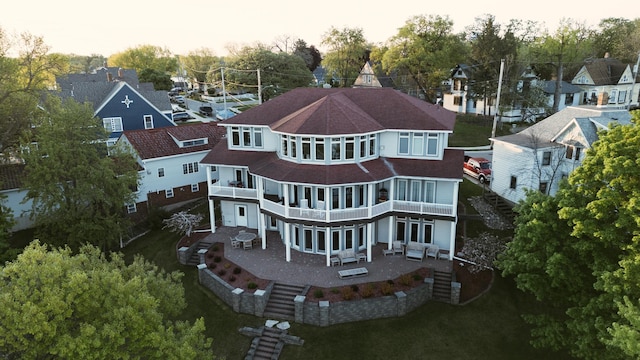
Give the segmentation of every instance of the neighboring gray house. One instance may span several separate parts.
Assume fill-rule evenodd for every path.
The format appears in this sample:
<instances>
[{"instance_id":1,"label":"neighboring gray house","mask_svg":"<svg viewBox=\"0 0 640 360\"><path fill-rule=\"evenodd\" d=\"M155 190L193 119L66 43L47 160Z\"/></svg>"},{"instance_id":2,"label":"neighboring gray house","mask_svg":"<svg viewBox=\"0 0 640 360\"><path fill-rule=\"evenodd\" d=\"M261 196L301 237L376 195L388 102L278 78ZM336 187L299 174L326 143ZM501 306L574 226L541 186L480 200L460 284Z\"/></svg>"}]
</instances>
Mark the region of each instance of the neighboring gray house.
<instances>
[{"instance_id":1,"label":"neighboring gray house","mask_svg":"<svg viewBox=\"0 0 640 360\"><path fill-rule=\"evenodd\" d=\"M556 193L560 180L567 177L575 168L581 164L587 151L598 138L598 131L607 130L615 124L630 124L631 114L626 110L599 108L592 106L575 107L571 106L560 111L516 134L492 138L493 148L491 190L508 201L516 203L525 198L525 189L537 190L552 195Z\"/></svg>"}]
</instances>

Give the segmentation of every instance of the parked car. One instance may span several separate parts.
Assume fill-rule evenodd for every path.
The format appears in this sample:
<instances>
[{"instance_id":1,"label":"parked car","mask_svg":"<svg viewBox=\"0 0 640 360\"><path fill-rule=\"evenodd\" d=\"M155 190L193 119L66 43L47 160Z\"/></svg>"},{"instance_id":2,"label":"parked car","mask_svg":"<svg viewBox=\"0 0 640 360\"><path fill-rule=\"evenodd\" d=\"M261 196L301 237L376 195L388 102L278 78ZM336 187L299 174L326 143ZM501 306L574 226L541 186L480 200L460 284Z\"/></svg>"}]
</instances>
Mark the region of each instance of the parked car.
<instances>
[{"instance_id":1,"label":"parked car","mask_svg":"<svg viewBox=\"0 0 640 360\"><path fill-rule=\"evenodd\" d=\"M185 104L186 102L185 97L181 95L177 95L172 97L171 100L179 104Z\"/></svg>"},{"instance_id":2,"label":"parked car","mask_svg":"<svg viewBox=\"0 0 640 360\"><path fill-rule=\"evenodd\" d=\"M192 119L194 119L195 118L188 113L186 112L178 112L173 114L173 120L177 122L178 121L186 121Z\"/></svg>"},{"instance_id":3,"label":"parked car","mask_svg":"<svg viewBox=\"0 0 640 360\"><path fill-rule=\"evenodd\" d=\"M213 108L210 106L200 106L199 109L199 113L205 116L209 116L209 117L213 116Z\"/></svg>"},{"instance_id":4,"label":"parked car","mask_svg":"<svg viewBox=\"0 0 640 360\"><path fill-rule=\"evenodd\" d=\"M491 178L491 163L488 159L480 157L473 157L465 156L465 161L463 165L463 169L464 173L468 175L477 179L481 183L489 182Z\"/></svg>"}]
</instances>

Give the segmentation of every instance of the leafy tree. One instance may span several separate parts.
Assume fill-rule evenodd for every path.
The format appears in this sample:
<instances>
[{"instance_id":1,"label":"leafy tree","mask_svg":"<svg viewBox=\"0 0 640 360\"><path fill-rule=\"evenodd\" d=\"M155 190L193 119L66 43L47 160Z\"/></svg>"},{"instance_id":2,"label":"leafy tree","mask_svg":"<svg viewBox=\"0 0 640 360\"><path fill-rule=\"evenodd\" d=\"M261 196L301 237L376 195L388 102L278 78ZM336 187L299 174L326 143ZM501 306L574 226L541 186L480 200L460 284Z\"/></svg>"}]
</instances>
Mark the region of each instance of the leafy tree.
<instances>
[{"instance_id":1,"label":"leafy tree","mask_svg":"<svg viewBox=\"0 0 640 360\"><path fill-rule=\"evenodd\" d=\"M637 164L637 150L640 145L640 113L636 112L632 126L615 126L601 135L588 152L583 164L574 171L555 196L548 196L532 191L517 208L518 214L514 239L500 258L500 265L505 275L514 275L518 288L535 295L537 299L545 303L546 312L538 314L529 314L525 317L534 327L532 331L534 345L567 350L574 356L587 359L625 359L640 356L637 345L631 341L639 337L640 261L640 226L638 222L640 187L640 168Z\"/></svg>"},{"instance_id":2,"label":"leafy tree","mask_svg":"<svg viewBox=\"0 0 640 360\"><path fill-rule=\"evenodd\" d=\"M319 66L322 61L322 57L320 51L316 49L314 45L307 46L306 42L302 39L298 39L295 43L293 54L299 56L304 60L306 65L308 69L312 72Z\"/></svg>"},{"instance_id":3,"label":"leafy tree","mask_svg":"<svg viewBox=\"0 0 640 360\"><path fill-rule=\"evenodd\" d=\"M113 148L110 156L106 156L106 142L107 134L99 119L94 118L91 106L70 100L63 103L56 97L51 97L45 105L47 116L37 127L37 131L32 139L26 139L24 146L28 151L24 153L26 175L24 183L28 198L33 200L32 214L35 218L35 224L41 236L61 245L66 244L76 247L84 243L91 243L106 248L117 244L128 226L124 210L124 204L132 202L134 197L132 190L136 188L138 176L136 164L130 153L125 153Z\"/></svg>"},{"instance_id":4,"label":"leafy tree","mask_svg":"<svg viewBox=\"0 0 640 360\"><path fill-rule=\"evenodd\" d=\"M517 39L511 27L507 27L503 34L500 24L496 23L494 15L486 15L476 18L476 23L468 28L471 51L471 58L474 69L472 76L474 96L479 99L483 99L485 108L483 113L487 115L487 99L492 98L497 90L500 70L500 63L503 58L508 63L514 63L516 59L518 44Z\"/></svg>"},{"instance_id":5,"label":"leafy tree","mask_svg":"<svg viewBox=\"0 0 640 360\"><path fill-rule=\"evenodd\" d=\"M281 52L275 53L262 47L244 47L225 59L225 82L227 90L247 90L252 92L257 91L258 83L257 72L259 68L263 100L267 100L282 93L298 87L307 87L312 82L313 76L302 59L298 56ZM212 82L220 81L220 72L215 72Z\"/></svg>"},{"instance_id":6,"label":"leafy tree","mask_svg":"<svg viewBox=\"0 0 640 360\"><path fill-rule=\"evenodd\" d=\"M204 336L204 321L201 317L192 325L185 321L170 322L186 307L183 288L180 281L183 274L178 272L166 273L138 256L127 266L121 254L104 255L98 248L88 245L82 247L76 255L68 247L50 250L36 240L29 245L17 259L0 268L0 354L6 359L36 359L55 358L78 359L184 359L211 358L211 340Z\"/></svg>"},{"instance_id":7,"label":"leafy tree","mask_svg":"<svg viewBox=\"0 0 640 360\"><path fill-rule=\"evenodd\" d=\"M587 27L583 24L570 19L563 19L554 33L547 32L541 36L537 42L533 45L532 55L534 59L533 61L538 63L537 70L541 75L548 78L552 77L556 79L556 86L554 94L554 99L552 113L558 112L561 92L560 91L561 80L570 80L565 78L565 68L568 65L572 66L566 71L569 74L575 74L579 68L583 64L583 60L591 55L592 30ZM548 71L549 66L553 71Z\"/></svg>"},{"instance_id":8,"label":"leafy tree","mask_svg":"<svg viewBox=\"0 0 640 360\"><path fill-rule=\"evenodd\" d=\"M123 52L114 54L109 57L108 62L109 66L115 66L128 69L134 69L139 74L148 69L152 69L158 74L165 74L170 76L178 73L178 62L176 57L168 49L150 45L143 45L135 48L129 48ZM163 83L158 83L158 89L163 89Z\"/></svg>"},{"instance_id":9,"label":"leafy tree","mask_svg":"<svg viewBox=\"0 0 640 360\"><path fill-rule=\"evenodd\" d=\"M463 35L453 35L453 22L447 17L432 15L426 16L422 15L413 17L406 21L405 25L399 29L398 34L391 38L382 58L382 67L387 74L395 73L400 74L407 74L418 86L429 101L436 102L436 92L440 87L443 81L450 77L452 64L462 63L466 60L468 53L468 48L464 43Z\"/></svg>"},{"instance_id":10,"label":"leafy tree","mask_svg":"<svg viewBox=\"0 0 640 360\"><path fill-rule=\"evenodd\" d=\"M638 58L638 52L640 48L640 18L633 20L629 20L621 18L607 18L600 21L598 31L594 32L593 37L593 46L595 56L602 58L607 53L624 63L635 63Z\"/></svg>"},{"instance_id":11,"label":"leafy tree","mask_svg":"<svg viewBox=\"0 0 640 360\"><path fill-rule=\"evenodd\" d=\"M35 115L40 93L50 85L54 83L55 76L65 71L68 63L65 57L58 54L48 54L49 48L44 42L42 38L34 36L28 33L23 33L17 37L9 36L0 27L0 153L6 156L14 155L22 133L30 129L31 120ZM17 53L17 57L9 57L8 53Z\"/></svg>"},{"instance_id":12,"label":"leafy tree","mask_svg":"<svg viewBox=\"0 0 640 360\"><path fill-rule=\"evenodd\" d=\"M71 55L67 55L69 59L70 68L69 73L90 73L94 71L99 68L104 67L107 61L107 58L101 55L97 54L93 54L89 56L84 56L73 54L69 54Z\"/></svg>"},{"instance_id":13,"label":"leafy tree","mask_svg":"<svg viewBox=\"0 0 640 360\"><path fill-rule=\"evenodd\" d=\"M6 198L6 194L0 194L0 264L4 263L5 261L9 260L14 256L14 252L10 250L9 240L11 233L11 229L15 223L11 209L5 205Z\"/></svg>"},{"instance_id":14,"label":"leafy tree","mask_svg":"<svg viewBox=\"0 0 640 360\"><path fill-rule=\"evenodd\" d=\"M326 45L328 49L323 60L323 65L327 70L327 74L338 77L339 87L350 87L354 82L364 65L369 59L369 48L361 28L348 28L338 29L332 26L329 31L324 34L321 41L322 45Z\"/></svg>"},{"instance_id":15,"label":"leafy tree","mask_svg":"<svg viewBox=\"0 0 640 360\"><path fill-rule=\"evenodd\" d=\"M147 68L142 70L139 74L139 80L142 82L150 82L154 84L154 89L159 90L170 90L173 86L173 82L168 74L159 71L154 69Z\"/></svg>"},{"instance_id":16,"label":"leafy tree","mask_svg":"<svg viewBox=\"0 0 640 360\"><path fill-rule=\"evenodd\" d=\"M200 85L207 83L207 75L210 70L219 66L221 58L215 56L213 50L206 48L202 48L197 50L190 52L185 56L180 56L180 61L185 70L187 77L196 81Z\"/></svg>"}]
</instances>

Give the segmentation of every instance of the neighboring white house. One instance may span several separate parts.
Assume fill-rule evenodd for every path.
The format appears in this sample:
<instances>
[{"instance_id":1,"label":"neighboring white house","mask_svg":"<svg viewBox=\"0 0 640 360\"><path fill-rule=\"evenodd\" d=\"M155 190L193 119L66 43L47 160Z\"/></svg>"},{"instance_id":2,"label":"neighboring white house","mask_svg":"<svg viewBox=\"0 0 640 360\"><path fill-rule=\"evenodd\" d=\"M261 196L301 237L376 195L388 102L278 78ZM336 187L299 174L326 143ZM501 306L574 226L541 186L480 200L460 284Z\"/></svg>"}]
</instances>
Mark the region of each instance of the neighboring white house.
<instances>
[{"instance_id":1,"label":"neighboring white house","mask_svg":"<svg viewBox=\"0 0 640 360\"><path fill-rule=\"evenodd\" d=\"M14 164L6 164L0 165L0 194L6 197L2 202L3 205L11 209L13 218L15 223L10 231L17 231L27 229L33 226L34 221L30 218L32 207L32 201L30 200L23 203L26 198L27 191L21 188L25 165L20 163Z\"/></svg>"},{"instance_id":2,"label":"neighboring white house","mask_svg":"<svg viewBox=\"0 0 640 360\"><path fill-rule=\"evenodd\" d=\"M582 90L581 103L595 105L602 107L626 108L639 106L640 86L634 79L634 73L637 77L637 69L633 69L631 65L622 63L618 59L610 58L607 53L604 58L592 59L587 60L572 80L572 84L579 86Z\"/></svg>"},{"instance_id":3,"label":"neighboring white house","mask_svg":"<svg viewBox=\"0 0 640 360\"><path fill-rule=\"evenodd\" d=\"M214 201L219 201L223 226L256 228L264 249L270 241L284 241L286 261L291 261L291 250L323 256L328 267L331 256L348 249L363 253L371 262L373 245L383 243L390 248L394 239L404 243L435 244L445 251L442 255L450 260L454 254L457 216L458 190L462 177L463 151L448 148L448 139L454 128L455 114L437 105L430 104L390 88L301 88L293 90L218 124L226 130L227 142L221 142L200 162L208 167L209 184L217 171L221 180L209 186L210 217L215 218ZM267 238L268 231L278 232L280 237Z\"/></svg>"},{"instance_id":4,"label":"neighboring white house","mask_svg":"<svg viewBox=\"0 0 640 360\"><path fill-rule=\"evenodd\" d=\"M598 138L598 131L608 129L614 124L630 124L631 114L626 110L609 109L592 106L583 106L579 107L568 107L518 133L489 139L493 142L492 173L491 190L508 201L516 203L525 198L525 189L536 190L552 195L556 193L560 180L567 177L575 168L581 164L587 151Z\"/></svg>"},{"instance_id":5,"label":"neighboring white house","mask_svg":"<svg viewBox=\"0 0 640 360\"><path fill-rule=\"evenodd\" d=\"M207 191L207 171L201 168L200 161L224 136L224 130L212 122L161 128L124 131L116 146L123 146L131 148L141 170L136 203L127 205L127 209L130 214L140 213L144 217L150 207L163 207L181 203L185 201L206 197ZM208 168L212 179L217 179L217 171Z\"/></svg>"},{"instance_id":6,"label":"neighboring white house","mask_svg":"<svg viewBox=\"0 0 640 360\"><path fill-rule=\"evenodd\" d=\"M442 106L446 109L462 114L489 115L495 115L496 111L495 104L495 96L484 99L474 99L474 92L471 85L472 79L472 67L465 64L458 64L452 71L450 79L448 82L450 88L443 93Z\"/></svg>"}]
</instances>

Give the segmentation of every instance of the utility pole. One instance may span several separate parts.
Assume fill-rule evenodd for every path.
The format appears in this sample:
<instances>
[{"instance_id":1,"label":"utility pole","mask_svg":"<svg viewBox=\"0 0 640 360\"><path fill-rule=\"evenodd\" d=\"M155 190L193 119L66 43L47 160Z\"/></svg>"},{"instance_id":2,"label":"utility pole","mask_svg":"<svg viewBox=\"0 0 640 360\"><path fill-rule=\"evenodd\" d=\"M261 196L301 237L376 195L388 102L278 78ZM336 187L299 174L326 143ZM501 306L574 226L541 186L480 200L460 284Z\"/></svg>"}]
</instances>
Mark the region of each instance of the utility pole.
<instances>
[{"instance_id":1,"label":"utility pole","mask_svg":"<svg viewBox=\"0 0 640 360\"><path fill-rule=\"evenodd\" d=\"M222 87L223 95L224 113L224 118L226 121L227 117L227 111L226 92L225 88L224 71L224 67L221 67L221 75Z\"/></svg>"},{"instance_id":2,"label":"utility pole","mask_svg":"<svg viewBox=\"0 0 640 360\"><path fill-rule=\"evenodd\" d=\"M633 78L630 93L628 97L629 97L629 101L626 107L627 110L629 110L631 106L635 86L639 68L640 66L640 52L639 52L637 61L634 69L631 69Z\"/></svg>"},{"instance_id":3,"label":"utility pole","mask_svg":"<svg viewBox=\"0 0 640 360\"><path fill-rule=\"evenodd\" d=\"M261 75L259 67L257 70L257 79L258 97L259 105L262 104L262 94L261 79Z\"/></svg>"},{"instance_id":4,"label":"utility pole","mask_svg":"<svg viewBox=\"0 0 640 360\"><path fill-rule=\"evenodd\" d=\"M502 82L503 76L505 59L501 59L500 71L499 78L498 86L497 90L496 109L494 116L492 131L491 136L492 138L495 137L496 132L497 122L499 110L501 91Z\"/></svg>"}]
</instances>

